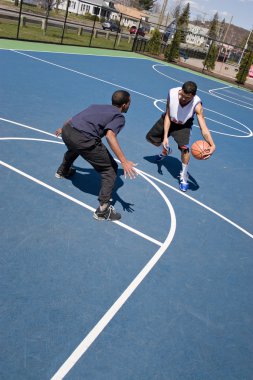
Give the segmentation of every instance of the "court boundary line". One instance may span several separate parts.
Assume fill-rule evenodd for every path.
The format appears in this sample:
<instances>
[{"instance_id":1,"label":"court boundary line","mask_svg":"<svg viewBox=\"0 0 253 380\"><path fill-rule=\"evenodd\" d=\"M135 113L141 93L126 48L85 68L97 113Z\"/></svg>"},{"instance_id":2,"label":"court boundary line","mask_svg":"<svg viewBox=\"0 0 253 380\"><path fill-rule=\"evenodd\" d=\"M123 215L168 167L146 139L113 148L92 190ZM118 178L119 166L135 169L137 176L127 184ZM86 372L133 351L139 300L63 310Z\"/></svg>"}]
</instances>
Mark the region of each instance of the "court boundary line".
<instances>
[{"instance_id":1,"label":"court boundary line","mask_svg":"<svg viewBox=\"0 0 253 380\"><path fill-rule=\"evenodd\" d=\"M58 45L52 46L60 46L63 50L63 51L49 50L43 50L35 49L33 50L25 48L21 48L17 47L13 48L0 47L0 50L20 52L24 51L37 53L56 54L74 55L85 56L101 57L118 58L127 58L139 60L145 60L151 62L155 62L159 65L169 67L180 71L187 72L214 82L223 84L231 87L236 89L239 87L229 82L225 78L221 79L217 77L208 77L200 72L190 68L186 67L178 66L170 62L162 61L158 58L148 56L144 56L137 52L120 50L106 49L94 47L69 45ZM107 55L99 54L93 54L89 53L64 51L64 50L64 48L81 49L91 49L95 51L97 50L101 51L102 50L111 51L113 54L115 51L120 52L123 54L135 54L135 56L114 55L114 54ZM15 42L20 43L38 44L45 45L49 44L45 42L39 42L15 40ZM251 92L251 89L241 87L238 89L247 92ZM12 39L7 41L13 41Z\"/></svg>"},{"instance_id":2,"label":"court boundary line","mask_svg":"<svg viewBox=\"0 0 253 380\"><path fill-rule=\"evenodd\" d=\"M226 136L240 138L248 138L253 136L253 132L245 125L239 121L219 112L210 109L205 107L205 110L212 112L230 120L231 120L247 129L248 131L248 135L247 132L228 125L205 116L205 119L212 121L218 124L224 125L225 127L233 129L245 134L245 136L235 135L210 129L209 127L209 130L214 133ZM156 99L154 102L154 106L159 110L164 113L166 111L162 109L156 104L159 102L166 104L166 99ZM199 126L195 124L193 125L198 128L199 128Z\"/></svg>"},{"instance_id":3,"label":"court boundary line","mask_svg":"<svg viewBox=\"0 0 253 380\"><path fill-rule=\"evenodd\" d=\"M9 164L5 162L0 160L0 165L1 165L13 171L45 188L66 198L74 203L75 203L88 210L94 212L96 209L77 199L57 189L50 185L49 185L42 181L37 179L21 170L20 170ZM163 246L161 245L164 244L155 239L119 221L113 221L113 223L117 224L126 229L147 240L159 246Z\"/></svg>"},{"instance_id":4,"label":"court boundary line","mask_svg":"<svg viewBox=\"0 0 253 380\"><path fill-rule=\"evenodd\" d=\"M156 188L156 189L160 194L169 208L171 216L171 225L170 230L163 244L129 285L103 316L96 324L57 371L50 380L59 380L63 379L94 342L129 298L153 268L168 248L172 241L176 230L176 218L174 210L170 202L161 189L152 181L142 173L138 173L143 177Z\"/></svg>"},{"instance_id":5,"label":"court boundary line","mask_svg":"<svg viewBox=\"0 0 253 380\"><path fill-rule=\"evenodd\" d=\"M162 183L166 186L172 188L174 190L178 191L181 195L189 197L190 199L199 204L203 207L209 210L210 211L211 209L213 213L213 210L197 201L183 193L169 185L164 182L164 183L158 179L154 177L154 181L155 180ZM143 172L138 170L140 175L144 175ZM215 214L221 217L222 217L221 214L219 214L215 212ZM224 220L229 221L228 219L223 217ZM152 177L151 175L147 174L146 174L147 176ZM156 252L158 252L162 249L162 245L161 248ZM230 223L234 225L236 224L232 223ZM253 236L250 235L250 237L253 237ZM94 78L98 80L100 79ZM48 141L50 140L46 140L44 141ZM120 307L120 309L122 305L123 306L122 304ZM99 320L98 325L100 322ZM157 262L159 260L158 258ZM131 292L130 296L132 294ZM96 324L95 328L97 326ZM96 339L96 338L97 337L93 338ZM110 82L105 82L108 83ZM149 270L150 271L152 268ZM109 320L108 323L110 322ZM84 73L83 75L85 75ZM110 84L112 84L111 82ZM134 92L133 90L132 92ZM60 143L59 141L58 143ZM117 86L118 88L118 85Z\"/></svg>"},{"instance_id":6,"label":"court boundary line","mask_svg":"<svg viewBox=\"0 0 253 380\"><path fill-rule=\"evenodd\" d=\"M143 96L152 100L155 100L155 98L145 94L129 88L124 86L120 86L120 85L103 79L87 74L84 73L77 70L71 69L65 66L60 65L46 60L41 59L37 57L14 50L11 50L14 52L18 54L23 55L35 60L54 66L62 69L68 71L72 72L76 74L90 78L104 83L109 84L113 86L118 87L125 90L130 91L133 93Z\"/></svg>"},{"instance_id":7,"label":"court boundary line","mask_svg":"<svg viewBox=\"0 0 253 380\"><path fill-rule=\"evenodd\" d=\"M211 89L207 91L203 90L202 90L198 88L198 92L202 92L211 96L214 97L220 98L222 100L229 102L238 106L252 110L253 110L253 108L245 106L221 97L211 93L217 89ZM178 80L163 73L156 69L155 66L169 67L166 65L157 63L152 66L153 70L157 72L157 73L170 79L181 84L184 82L179 80ZM220 89L226 88L230 88L239 89L234 85L228 85L223 87ZM241 88L238 90L242 90L248 93L251 93L251 91L247 89ZM220 81L217 81L212 78L214 81L218 82ZM211 78L206 78L203 76L205 79L209 79ZM225 83L227 82L220 82L226 84Z\"/></svg>"},{"instance_id":8,"label":"court boundary line","mask_svg":"<svg viewBox=\"0 0 253 380\"><path fill-rule=\"evenodd\" d=\"M253 238L253 235L243 228L231 220L221 214L213 209L185 193L180 190L153 176L141 170L136 168L136 171L140 172L153 179L167 187L177 192L182 196L184 196L191 200L200 206L208 210L225 221L232 225L236 228L250 237ZM56 138L54 134L28 126L24 124L20 124L16 122L12 122L11 120L5 119L0 118L0 120L3 120L11 124L19 125L25 128L37 131L38 132L45 133ZM65 144L61 141L59 143L63 145ZM57 137L57 138L61 140L61 137ZM116 158L115 160L119 162ZM47 140L45 141L49 141L51 140Z\"/></svg>"},{"instance_id":9,"label":"court boundary line","mask_svg":"<svg viewBox=\"0 0 253 380\"><path fill-rule=\"evenodd\" d=\"M28 57L35 60L66 70L95 80L100 81L107 84L122 88L123 89L150 99L156 102L158 100L157 99L141 92L134 90L124 86L119 86L119 85L112 82L108 81L102 79L73 69L68 68L68 67L57 64L54 63L34 56L17 51L13 49L12 51L18 54L20 54ZM182 82L172 78L158 71L156 72L158 73L173 80L177 82L182 83ZM210 93L200 89L197 90L204 93L205 93L211 96L213 95ZM154 67L155 66L161 66L168 67L168 66L160 64L161 65L157 64L152 66L153 69ZM219 132L217 132L212 130L210 131L219 134L226 135L226 134ZM207 108L205 108L207 110L218 114L220 113L216 112ZM253 132L249 130L251 134L249 135L251 136L244 136L247 137L251 137L253 134ZM228 116L221 114L219 115L229 118ZM237 137L243 137L241 136L236 136L232 135L230 136ZM237 121L236 121L237 123L241 124L243 124ZM248 129L249 128L245 126L245 128L247 128Z\"/></svg>"},{"instance_id":10,"label":"court boundary line","mask_svg":"<svg viewBox=\"0 0 253 380\"><path fill-rule=\"evenodd\" d=\"M155 177L145 172L144 172L146 176L151 178L162 184L167 187L177 192L181 195L189 199L200 206L206 209L220 218L233 226L248 236L253 239L253 234L252 234L231 220L221 214L210 207L201 202L178 189ZM141 173L142 171L138 169Z\"/></svg>"}]
</instances>

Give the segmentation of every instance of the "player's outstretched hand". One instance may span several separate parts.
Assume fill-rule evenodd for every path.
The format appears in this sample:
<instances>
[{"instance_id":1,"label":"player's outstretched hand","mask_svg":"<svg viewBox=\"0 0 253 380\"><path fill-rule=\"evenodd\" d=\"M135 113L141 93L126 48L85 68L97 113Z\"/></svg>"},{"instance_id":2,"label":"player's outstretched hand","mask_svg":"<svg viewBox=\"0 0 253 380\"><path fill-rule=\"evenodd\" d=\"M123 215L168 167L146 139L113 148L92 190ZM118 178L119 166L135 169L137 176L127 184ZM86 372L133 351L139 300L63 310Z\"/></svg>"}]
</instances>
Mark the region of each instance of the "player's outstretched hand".
<instances>
[{"instance_id":1,"label":"player's outstretched hand","mask_svg":"<svg viewBox=\"0 0 253 380\"><path fill-rule=\"evenodd\" d=\"M128 175L130 179L134 179L138 175L134 167L138 165L130 161L124 161L126 162L122 162L122 165L124 172L125 179L127 176Z\"/></svg>"},{"instance_id":2,"label":"player's outstretched hand","mask_svg":"<svg viewBox=\"0 0 253 380\"><path fill-rule=\"evenodd\" d=\"M58 138L62 133L62 128L58 128L55 132L55 134Z\"/></svg>"}]
</instances>

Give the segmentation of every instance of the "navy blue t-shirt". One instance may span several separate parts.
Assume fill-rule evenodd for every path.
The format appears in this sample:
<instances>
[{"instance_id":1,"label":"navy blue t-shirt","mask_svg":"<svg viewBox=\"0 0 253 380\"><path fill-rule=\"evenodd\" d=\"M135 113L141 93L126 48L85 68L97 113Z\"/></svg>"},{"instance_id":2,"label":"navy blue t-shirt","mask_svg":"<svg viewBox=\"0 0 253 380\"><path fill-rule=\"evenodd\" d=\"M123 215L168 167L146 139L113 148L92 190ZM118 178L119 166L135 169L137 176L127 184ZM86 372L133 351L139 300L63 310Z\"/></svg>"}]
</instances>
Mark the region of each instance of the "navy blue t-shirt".
<instances>
[{"instance_id":1,"label":"navy blue t-shirt","mask_svg":"<svg viewBox=\"0 0 253 380\"><path fill-rule=\"evenodd\" d=\"M116 106L110 105L92 105L87 108L71 118L69 122L73 128L77 129L84 133L87 137L92 138L102 138L105 134L108 129L112 130L116 135L118 134L125 124L125 117Z\"/></svg>"}]
</instances>

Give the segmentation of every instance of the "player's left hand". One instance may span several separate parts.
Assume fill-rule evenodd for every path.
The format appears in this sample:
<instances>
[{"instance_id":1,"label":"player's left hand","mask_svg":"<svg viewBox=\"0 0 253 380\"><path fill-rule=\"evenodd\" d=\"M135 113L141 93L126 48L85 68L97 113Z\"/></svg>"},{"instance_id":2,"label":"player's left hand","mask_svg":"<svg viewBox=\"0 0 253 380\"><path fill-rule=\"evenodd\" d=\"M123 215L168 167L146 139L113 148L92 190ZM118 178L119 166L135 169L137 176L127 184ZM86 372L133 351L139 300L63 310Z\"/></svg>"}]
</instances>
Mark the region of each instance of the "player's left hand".
<instances>
[{"instance_id":1,"label":"player's left hand","mask_svg":"<svg viewBox=\"0 0 253 380\"><path fill-rule=\"evenodd\" d=\"M57 137L61 136L62 132L62 128L58 128L55 132L55 134Z\"/></svg>"},{"instance_id":2,"label":"player's left hand","mask_svg":"<svg viewBox=\"0 0 253 380\"><path fill-rule=\"evenodd\" d=\"M138 165L132 162L127 160L128 161L122 162L122 166L124 171L124 176L126 179L127 175L128 175L130 179L135 179L138 174L135 169L134 167Z\"/></svg>"}]
</instances>

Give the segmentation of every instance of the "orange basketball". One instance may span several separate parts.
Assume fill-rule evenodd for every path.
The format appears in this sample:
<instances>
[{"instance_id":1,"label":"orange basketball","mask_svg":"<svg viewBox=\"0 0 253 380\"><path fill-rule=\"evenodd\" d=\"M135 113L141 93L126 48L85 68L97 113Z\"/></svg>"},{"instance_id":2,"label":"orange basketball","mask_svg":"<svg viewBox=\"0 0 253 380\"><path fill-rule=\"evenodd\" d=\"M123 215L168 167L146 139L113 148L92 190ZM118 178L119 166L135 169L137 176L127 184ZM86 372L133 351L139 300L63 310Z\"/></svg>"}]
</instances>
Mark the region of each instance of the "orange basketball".
<instances>
[{"instance_id":1,"label":"orange basketball","mask_svg":"<svg viewBox=\"0 0 253 380\"><path fill-rule=\"evenodd\" d=\"M207 153L209 152L210 147L208 143L206 141L202 140L198 140L193 143L191 147L191 152L194 158L199 159L197 160L202 160Z\"/></svg>"}]
</instances>

